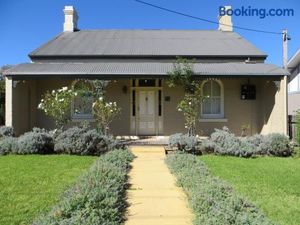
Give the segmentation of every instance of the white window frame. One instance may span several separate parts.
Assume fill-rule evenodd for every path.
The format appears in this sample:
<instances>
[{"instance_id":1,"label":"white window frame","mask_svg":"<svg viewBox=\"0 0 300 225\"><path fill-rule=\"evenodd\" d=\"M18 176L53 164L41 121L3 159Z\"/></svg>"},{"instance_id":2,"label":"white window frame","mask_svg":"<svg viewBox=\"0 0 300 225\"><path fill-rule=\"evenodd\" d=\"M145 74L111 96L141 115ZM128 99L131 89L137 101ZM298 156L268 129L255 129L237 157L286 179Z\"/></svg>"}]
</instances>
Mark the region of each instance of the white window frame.
<instances>
[{"instance_id":1,"label":"white window frame","mask_svg":"<svg viewBox=\"0 0 300 225\"><path fill-rule=\"evenodd\" d=\"M205 100L205 96L203 94L203 87L207 82L211 82L214 81L218 83L220 87L220 113L218 114L204 114L203 111L203 104L201 104L201 119L223 119L224 117L224 88L223 83L219 80L205 80L201 85L201 89L202 95L204 98L204 102Z\"/></svg>"}]
</instances>

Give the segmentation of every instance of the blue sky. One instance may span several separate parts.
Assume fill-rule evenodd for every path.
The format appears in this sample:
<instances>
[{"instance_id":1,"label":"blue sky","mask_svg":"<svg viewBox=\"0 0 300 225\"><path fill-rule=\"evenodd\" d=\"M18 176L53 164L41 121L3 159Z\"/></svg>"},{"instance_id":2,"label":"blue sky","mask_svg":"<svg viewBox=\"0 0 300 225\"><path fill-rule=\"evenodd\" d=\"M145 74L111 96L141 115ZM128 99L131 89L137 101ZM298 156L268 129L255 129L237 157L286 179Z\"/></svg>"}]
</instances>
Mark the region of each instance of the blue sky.
<instances>
[{"instance_id":1,"label":"blue sky","mask_svg":"<svg viewBox=\"0 0 300 225\"><path fill-rule=\"evenodd\" d=\"M24 0L0 0L0 66L6 64L16 64L29 61L27 54L62 31L64 16L62 11L65 5L74 5L78 11L79 17L79 28L82 29L217 29L217 25L187 18L169 13L137 3L133 0ZM268 9L273 8L290 8L294 10L294 16L284 17L267 17L261 20L259 17L243 16L233 16L233 25L263 30L267 30L279 32L284 28L288 28L290 34L292 39L289 43L289 58L300 46L300 29L299 25L300 17L300 4L299 0L275 0L271 1L253 0L234 0L230 1L216 0L205 1L201 0L144 0L151 3L199 17L211 20L217 21L219 6L226 5L230 5L234 8L248 7L255 8L264 8ZM258 33L235 29L235 31L254 44L269 55L267 62L282 66L282 39L281 35L275 35Z\"/></svg>"}]
</instances>

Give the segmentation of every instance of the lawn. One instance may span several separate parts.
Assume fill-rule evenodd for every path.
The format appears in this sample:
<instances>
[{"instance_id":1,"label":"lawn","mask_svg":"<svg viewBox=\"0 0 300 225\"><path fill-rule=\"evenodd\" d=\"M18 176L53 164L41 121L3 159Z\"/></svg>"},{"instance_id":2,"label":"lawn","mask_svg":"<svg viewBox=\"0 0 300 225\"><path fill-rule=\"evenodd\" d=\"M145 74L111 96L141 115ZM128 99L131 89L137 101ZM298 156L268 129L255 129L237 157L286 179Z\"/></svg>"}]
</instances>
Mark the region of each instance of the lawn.
<instances>
[{"instance_id":1,"label":"lawn","mask_svg":"<svg viewBox=\"0 0 300 225\"><path fill-rule=\"evenodd\" d=\"M85 171L93 162L96 158L95 157L60 155L33 155L27 156L9 155L7 156L0 156L0 224L5 225L30 224L34 218L42 212L49 210L53 204L57 201L61 193L71 184L75 181L77 177Z\"/></svg>"},{"instance_id":2,"label":"lawn","mask_svg":"<svg viewBox=\"0 0 300 225\"><path fill-rule=\"evenodd\" d=\"M249 159L234 157L227 157L207 155L200 157L205 162L213 174L232 184L239 193L246 197L264 211L271 220L283 225L296 225L300 224L300 158L285 158L265 157L253 159Z\"/></svg>"}]
</instances>

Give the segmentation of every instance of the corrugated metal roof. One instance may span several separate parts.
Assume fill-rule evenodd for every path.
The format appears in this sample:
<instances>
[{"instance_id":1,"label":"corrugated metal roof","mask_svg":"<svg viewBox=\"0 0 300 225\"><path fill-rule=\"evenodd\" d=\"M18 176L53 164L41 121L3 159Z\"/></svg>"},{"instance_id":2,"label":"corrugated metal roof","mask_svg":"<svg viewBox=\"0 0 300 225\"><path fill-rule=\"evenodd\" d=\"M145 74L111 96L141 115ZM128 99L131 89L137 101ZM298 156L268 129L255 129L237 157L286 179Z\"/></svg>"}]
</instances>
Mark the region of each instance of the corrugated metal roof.
<instances>
[{"instance_id":1,"label":"corrugated metal roof","mask_svg":"<svg viewBox=\"0 0 300 225\"><path fill-rule=\"evenodd\" d=\"M253 56L264 57L267 55L236 33L232 32L225 32L213 30L83 30L76 32L68 32L62 33L55 38L29 54L31 57L52 56L63 56L67 57L82 56L154 56L245 56Z\"/></svg>"},{"instance_id":2,"label":"corrugated metal roof","mask_svg":"<svg viewBox=\"0 0 300 225\"><path fill-rule=\"evenodd\" d=\"M288 62L288 68L290 71L294 70L294 68L298 66L300 63L300 47L297 51L291 58Z\"/></svg>"},{"instance_id":3,"label":"corrugated metal roof","mask_svg":"<svg viewBox=\"0 0 300 225\"><path fill-rule=\"evenodd\" d=\"M110 62L112 63L104 62L96 62L94 63L34 63L20 64L5 72L5 75L10 76L34 76L41 77L44 75L56 75L65 77L70 76L84 76L86 75L93 76L97 75L111 77L120 77L149 76L161 75L164 76L174 68L174 63L154 62ZM195 75L212 76L276 76L289 75L289 72L275 65L260 63L193 63L193 70Z\"/></svg>"}]
</instances>

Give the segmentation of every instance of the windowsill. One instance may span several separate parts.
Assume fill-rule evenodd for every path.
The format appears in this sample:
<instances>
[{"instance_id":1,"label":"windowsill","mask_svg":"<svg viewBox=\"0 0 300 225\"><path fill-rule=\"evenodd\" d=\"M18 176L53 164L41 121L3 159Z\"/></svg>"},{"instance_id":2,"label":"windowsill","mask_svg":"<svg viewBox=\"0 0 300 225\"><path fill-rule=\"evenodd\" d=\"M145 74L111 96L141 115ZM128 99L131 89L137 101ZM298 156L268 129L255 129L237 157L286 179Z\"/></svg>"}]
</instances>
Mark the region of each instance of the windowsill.
<instances>
[{"instance_id":1,"label":"windowsill","mask_svg":"<svg viewBox=\"0 0 300 225\"><path fill-rule=\"evenodd\" d=\"M93 118L86 118L83 117L79 118L72 118L71 121L74 122L83 122L81 121L95 122L95 119Z\"/></svg>"},{"instance_id":2,"label":"windowsill","mask_svg":"<svg viewBox=\"0 0 300 225\"><path fill-rule=\"evenodd\" d=\"M226 118L202 118L198 120L200 121L198 122L216 122L218 123L221 122L219 123L224 122L228 122L228 119Z\"/></svg>"}]
</instances>

